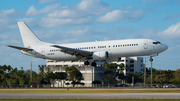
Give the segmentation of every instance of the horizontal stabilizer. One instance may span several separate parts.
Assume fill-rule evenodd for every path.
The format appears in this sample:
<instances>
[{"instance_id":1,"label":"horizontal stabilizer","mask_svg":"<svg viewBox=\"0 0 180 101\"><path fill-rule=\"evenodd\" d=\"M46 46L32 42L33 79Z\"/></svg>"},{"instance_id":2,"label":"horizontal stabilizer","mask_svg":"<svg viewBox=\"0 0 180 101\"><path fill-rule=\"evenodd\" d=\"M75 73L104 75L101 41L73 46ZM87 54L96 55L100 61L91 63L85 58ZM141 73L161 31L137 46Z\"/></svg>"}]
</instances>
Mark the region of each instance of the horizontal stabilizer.
<instances>
[{"instance_id":1,"label":"horizontal stabilizer","mask_svg":"<svg viewBox=\"0 0 180 101\"><path fill-rule=\"evenodd\" d=\"M6 46L13 48L20 50L30 51L34 50L32 49L21 47L9 45Z\"/></svg>"}]
</instances>

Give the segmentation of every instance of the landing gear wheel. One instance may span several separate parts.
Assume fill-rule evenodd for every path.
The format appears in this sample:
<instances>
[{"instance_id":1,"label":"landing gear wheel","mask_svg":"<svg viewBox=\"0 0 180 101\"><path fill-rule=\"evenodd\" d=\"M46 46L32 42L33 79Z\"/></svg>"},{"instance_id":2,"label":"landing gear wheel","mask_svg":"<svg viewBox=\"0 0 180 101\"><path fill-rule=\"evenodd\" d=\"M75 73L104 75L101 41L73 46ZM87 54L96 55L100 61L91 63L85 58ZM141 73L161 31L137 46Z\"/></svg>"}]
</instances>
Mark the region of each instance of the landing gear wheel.
<instances>
[{"instance_id":1,"label":"landing gear wheel","mask_svg":"<svg viewBox=\"0 0 180 101\"><path fill-rule=\"evenodd\" d=\"M91 65L92 66L96 67L97 63L96 65L96 62L92 62Z\"/></svg>"},{"instance_id":2,"label":"landing gear wheel","mask_svg":"<svg viewBox=\"0 0 180 101\"><path fill-rule=\"evenodd\" d=\"M84 64L85 65L89 65L89 61L85 61Z\"/></svg>"}]
</instances>

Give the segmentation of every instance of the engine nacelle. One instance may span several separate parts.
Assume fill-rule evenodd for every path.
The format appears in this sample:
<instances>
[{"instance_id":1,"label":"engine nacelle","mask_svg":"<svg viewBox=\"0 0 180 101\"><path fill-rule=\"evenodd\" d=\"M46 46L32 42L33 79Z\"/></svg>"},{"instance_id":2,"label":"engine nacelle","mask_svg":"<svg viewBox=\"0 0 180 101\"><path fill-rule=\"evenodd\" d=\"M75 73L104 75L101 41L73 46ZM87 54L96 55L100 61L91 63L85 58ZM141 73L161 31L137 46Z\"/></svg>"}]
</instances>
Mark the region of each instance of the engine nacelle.
<instances>
[{"instance_id":1,"label":"engine nacelle","mask_svg":"<svg viewBox=\"0 0 180 101\"><path fill-rule=\"evenodd\" d=\"M98 52L94 52L92 56L93 58L93 60L106 60L109 56L108 52L106 51L100 51Z\"/></svg>"}]
</instances>

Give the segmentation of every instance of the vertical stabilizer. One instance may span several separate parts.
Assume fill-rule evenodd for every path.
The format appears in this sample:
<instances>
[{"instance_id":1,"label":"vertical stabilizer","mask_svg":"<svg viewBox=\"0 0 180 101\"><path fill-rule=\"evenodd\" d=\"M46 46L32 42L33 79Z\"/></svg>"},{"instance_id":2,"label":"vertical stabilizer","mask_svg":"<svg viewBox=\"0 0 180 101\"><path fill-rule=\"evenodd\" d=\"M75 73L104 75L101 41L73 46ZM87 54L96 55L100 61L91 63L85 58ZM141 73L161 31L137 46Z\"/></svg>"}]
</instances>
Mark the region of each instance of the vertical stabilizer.
<instances>
[{"instance_id":1,"label":"vertical stabilizer","mask_svg":"<svg viewBox=\"0 0 180 101\"><path fill-rule=\"evenodd\" d=\"M31 30L24 22L18 22L18 25L21 35L23 41L24 47L28 48L32 48L32 46L35 46L40 44L41 42L38 38Z\"/></svg>"}]
</instances>

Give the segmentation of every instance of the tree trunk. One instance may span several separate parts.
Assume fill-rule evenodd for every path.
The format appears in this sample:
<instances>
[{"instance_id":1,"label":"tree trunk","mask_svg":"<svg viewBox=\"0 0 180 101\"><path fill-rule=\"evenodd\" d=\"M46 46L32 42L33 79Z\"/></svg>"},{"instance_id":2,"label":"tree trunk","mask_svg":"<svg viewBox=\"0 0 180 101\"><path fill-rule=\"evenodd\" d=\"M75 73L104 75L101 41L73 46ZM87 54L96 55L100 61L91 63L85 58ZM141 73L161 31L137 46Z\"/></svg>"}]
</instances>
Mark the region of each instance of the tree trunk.
<instances>
[{"instance_id":1,"label":"tree trunk","mask_svg":"<svg viewBox=\"0 0 180 101\"><path fill-rule=\"evenodd\" d=\"M62 79L61 81L61 89L62 87Z\"/></svg>"},{"instance_id":2,"label":"tree trunk","mask_svg":"<svg viewBox=\"0 0 180 101\"><path fill-rule=\"evenodd\" d=\"M58 81L58 89L59 87L59 79Z\"/></svg>"}]
</instances>

